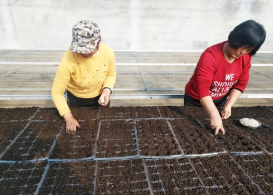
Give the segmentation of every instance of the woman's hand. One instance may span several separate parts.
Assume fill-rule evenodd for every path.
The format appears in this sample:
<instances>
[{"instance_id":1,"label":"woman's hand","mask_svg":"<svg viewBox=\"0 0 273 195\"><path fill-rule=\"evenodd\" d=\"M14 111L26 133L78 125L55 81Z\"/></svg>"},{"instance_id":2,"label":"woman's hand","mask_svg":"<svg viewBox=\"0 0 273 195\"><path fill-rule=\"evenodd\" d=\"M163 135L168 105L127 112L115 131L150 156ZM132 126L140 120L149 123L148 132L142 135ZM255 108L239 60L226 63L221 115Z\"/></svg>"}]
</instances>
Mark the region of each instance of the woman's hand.
<instances>
[{"instance_id":1,"label":"woman's hand","mask_svg":"<svg viewBox=\"0 0 273 195\"><path fill-rule=\"evenodd\" d=\"M80 126L78 122L73 116L71 113L65 113L67 114L63 115L63 117L66 123L66 131L69 135L70 134L74 135L76 133L76 129L77 127L80 128Z\"/></svg>"},{"instance_id":2,"label":"woman's hand","mask_svg":"<svg viewBox=\"0 0 273 195\"><path fill-rule=\"evenodd\" d=\"M221 113L222 119L226 119L230 117L231 115L231 106L229 105L225 105L222 110Z\"/></svg>"},{"instance_id":3,"label":"woman's hand","mask_svg":"<svg viewBox=\"0 0 273 195\"><path fill-rule=\"evenodd\" d=\"M225 129L223 127L222 120L219 114L218 115L211 117L210 121L210 125L212 129L215 129L215 134L216 136L219 132L220 129L224 135L225 133Z\"/></svg>"},{"instance_id":4,"label":"woman's hand","mask_svg":"<svg viewBox=\"0 0 273 195\"><path fill-rule=\"evenodd\" d=\"M215 129L215 134L216 136L219 132L220 129L224 135L225 133L225 129L223 127L222 120L218 110L215 105L213 101L211 96L206 96L202 98L201 97L200 101L203 106L209 115L210 117L210 125L213 130Z\"/></svg>"},{"instance_id":5,"label":"woman's hand","mask_svg":"<svg viewBox=\"0 0 273 195\"><path fill-rule=\"evenodd\" d=\"M102 93L98 101L99 104L103 106L109 105L108 104L110 100L111 91L110 90L106 88L107 89L103 89L102 92Z\"/></svg>"}]
</instances>

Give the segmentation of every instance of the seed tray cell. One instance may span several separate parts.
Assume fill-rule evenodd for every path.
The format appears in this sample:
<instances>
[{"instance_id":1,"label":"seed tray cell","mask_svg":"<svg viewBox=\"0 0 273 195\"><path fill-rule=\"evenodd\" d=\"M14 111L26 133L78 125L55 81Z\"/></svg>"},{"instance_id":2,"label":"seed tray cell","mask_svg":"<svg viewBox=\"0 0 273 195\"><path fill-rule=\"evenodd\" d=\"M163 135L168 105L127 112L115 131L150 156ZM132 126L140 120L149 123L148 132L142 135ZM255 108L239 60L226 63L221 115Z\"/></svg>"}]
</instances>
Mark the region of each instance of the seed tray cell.
<instances>
[{"instance_id":1,"label":"seed tray cell","mask_svg":"<svg viewBox=\"0 0 273 195\"><path fill-rule=\"evenodd\" d=\"M158 107L162 118L189 118L190 116L191 115L187 114L187 111L186 113L185 107L181 106L162 106Z\"/></svg>"},{"instance_id":2,"label":"seed tray cell","mask_svg":"<svg viewBox=\"0 0 273 195\"><path fill-rule=\"evenodd\" d=\"M264 126L265 127L266 127L272 130L273 128L273 120L271 119L262 119L260 120Z\"/></svg>"},{"instance_id":3,"label":"seed tray cell","mask_svg":"<svg viewBox=\"0 0 273 195\"><path fill-rule=\"evenodd\" d=\"M100 111L101 112L99 107L84 107L80 108L70 108L71 112L72 113L74 118L77 120L88 120L88 121L93 119L97 119L99 115Z\"/></svg>"},{"instance_id":4,"label":"seed tray cell","mask_svg":"<svg viewBox=\"0 0 273 195\"><path fill-rule=\"evenodd\" d=\"M95 156L97 158L110 158L132 156L136 156L138 152L138 148L137 146L136 139L135 122L132 120L102 120L100 125L99 134L98 138L96 151Z\"/></svg>"},{"instance_id":5,"label":"seed tray cell","mask_svg":"<svg viewBox=\"0 0 273 195\"><path fill-rule=\"evenodd\" d=\"M93 120L87 120L83 121L79 121L79 126L80 124L81 128L77 128L76 134L74 135L68 135L64 129L59 136L57 138L56 144L51 155L50 154L50 159L72 159L91 158L94 156L95 142L96 142L99 126L99 121Z\"/></svg>"},{"instance_id":6,"label":"seed tray cell","mask_svg":"<svg viewBox=\"0 0 273 195\"><path fill-rule=\"evenodd\" d=\"M176 159L157 159L145 160L145 164L146 164L151 185L151 188L154 194L182 194L187 192L190 193L194 191L202 191L206 193L204 189L200 189L203 187L202 182L199 178L192 166L190 161L186 158L180 158ZM195 190L198 188L199 190Z\"/></svg>"},{"instance_id":7,"label":"seed tray cell","mask_svg":"<svg viewBox=\"0 0 273 195\"><path fill-rule=\"evenodd\" d=\"M203 107L189 106L185 106L183 109L188 116L189 114L189 118L194 119L209 119L209 116L206 111Z\"/></svg>"},{"instance_id":8,"label":"seed tray cell","mask_svg":"<svg viewBox=\"0 0 273 195\"><path fill-rule=\"evenodd\" d=\"M0 108L0 114L1 118L0 120L2 121L19 120L26 120L30 118L34 115L38 108L36 107L33 107L29 108Z\"/></svg>"},{"instance_id":9,"label":"seed tray cell","mask_svg":"<svg viewBox=\"0 0 273 195\"><path fill-rule=\"evenodd\" d=\"M39 108L37 112L33 118L31 119L34 120L44 120L48 121L63 120L63 119L59 114L57 109L55 108Z\"/></svg>"},{"instance_id":10,"label":"seed tray cell","mask_svg":"<svg viewBox=\"0 0 273 195\"><path fill-rule=\"evenodd\" d=\"M16 137L24 128L28 123L28 121L19 121L15 123L13 122L0 122L0 158L1 160L1 153L5 151L7 148L12 142Z\"/></svg>"},{"instance_id":11,"label":"seed tray cell","mask_svg":"<svg viewBox=\"0 0 273 195\"><path fill-rule=\"evenodd\" d=\"M197 173L204 183L209 192L210 193L214 192L220 194L225 194L224 192L228 191L237 194L264 194L260 189L238 165L234 159L229 155L216 155L218 156L204 157L200 157L191 159Z\"/></svg>"},{"instance_id":12,"label":"seed tray cell","mask_svg":"<svg viewBox=\"0 0 273 195\"><path fill-rule=\"evenodd\" d=\"M125 119L144 118L157 118L161 117L157 107L152 107L149 106L145 107L107 107L100 110L100 114L99 118L102 119Z\"/></svg>"},{"instance_id":13,"label":"seed tray cell","mask_svg":"<svg viewBox=\"0 0 273 195\"><path fill-rule=\"evenodd\" d=\"M233 107L232 110L232 114L230 118L230 119L234 119L249 118L260 119L264 118L265 119L269 119L273 117L273 111L267 108L268 107L260 106L254 106L252 107Z\"/></svg>"},{"instance_id":14,"label":"seed tray cell","mask_svg":"<svg viewBox=\"0 0 273 195\"><path fill-rule=\"evenodd\" d=\"M39 191L39 194L94 194L94 185L96 166L96 161L87 161L85 162L59 162L57 163L51 162L48 171Z\"/></svg>"},{"instance_id":15,"label":"seed tray cell","mask_svg":"<svg viewBox=\"0 0 273 195\"><path fill-rule=\"evenodd\" d=\"M0 164L0 194L34 194L45 170L45 168L47 163L46 162L40 163L24 163L18 164L20 163L10 164Z\"/></svg>"},{"instance_id":16,"label":"seed tray cell","mask_svg":"<svg viewBox=\"0 0 273 195\"><path fill-rule=\"evenodd\" d=\"M53 123L43 122L31 122L21 135L11 147L3 157L2 160L15 160L19 161L28 160L38 159L47 157L48 153L50 150L55 139L57 134L60 132L61 128L64 125L62 121L57 122L57 121Z\"/></svg>"},{"instance_id":17,"label":"seed tray cell","mask_svg":"<svg viewBox=\"0 0 273 195\"><path fill-rule=\"evenodd\" d=\"M260 127L256 129L252 130L248 129L248 128L238 124L239 123L237 120L233 123L239 126L235 126L239 129L254 140L264 149L269 153L273 153L273 139L268 139L271 137L273 137L273 129L270 123L271 120L265 119L260 119L261 122L264 122L264 124ZM268 123L269 123L269 125L265 124Z\"/></svg>"},{"instance_id":18,"label":"seed tray cell","mask_svg":"<svg viewBox=\"0 0 273 195\"><path fill-rule=\"evenodd\" d=\"M148 182L145 171L144 165L142 159L137 159L133 160L124 160L102 161L98 161L97 167L96 184L96 189L95 194L106 194L110 193L117 194L150 194Z\"/></svg>"},{"instance_id":19,"label":"seed tray cell","mask_svg":"<svg viewBox=\"0 0 273 195\"><path fill-rule=\"evenodd\" d=\"M234 158L245 172L262 190L265 194L269 194L273 192L273 171L272 156L271 156L267 154L263 154L261 155L241 156L234 156Z\"/></svg>"},{"instance_id":20,"label":"seed tray cell","mask_svg":"<svg viewBox=\"0 0 273 195\"><path fill-rule=\"evenodd\" d=\"M225 129L225 135L223 135L220 131L218 135L214 136L214 139L225 149L229 152L237 153L238 152L250 152L248 153L255 152L260 152L263 150L262 149L258 143L246 134L246 131L241 130L239 126L238 125L238 120L223 120L223 126ZM201 120L200 122L204 125L207 130L208 131L212 133L210 134L214 134L214 130L211 130L210 125L210 121L208 120ZM249 131L251 130L246 130Z\"/></svg>"},{"instance_id":21,"label":"seed tray cell","mask_svg":"<svg viewBox=\"0 0 273 195\"><path fill-rule=\"evenodd\" d=\"M173 120L169 120L170 123L179 142L183 150L186 155L200 154L213 153L220 153L225 152L223 148L215 140L207 130L198 123L198 121L189 119L177 119Z\"/></svg>"},{"instance_id":22,"label":"seed tray cell","mask_svg":"<svg viewBox=\"0 0 273 195\"><path fill-rule=\"evenodd\" d=\"M140 153L141 157L149 157L156 156L154 157L163 156L179 155L183 154L178 143L174 136L172 131L169 126L166 120L162 119L158 120L137 120L136 122L136 126L138 138L138 141L140 149Z\"/></svg>"}]
</instances>

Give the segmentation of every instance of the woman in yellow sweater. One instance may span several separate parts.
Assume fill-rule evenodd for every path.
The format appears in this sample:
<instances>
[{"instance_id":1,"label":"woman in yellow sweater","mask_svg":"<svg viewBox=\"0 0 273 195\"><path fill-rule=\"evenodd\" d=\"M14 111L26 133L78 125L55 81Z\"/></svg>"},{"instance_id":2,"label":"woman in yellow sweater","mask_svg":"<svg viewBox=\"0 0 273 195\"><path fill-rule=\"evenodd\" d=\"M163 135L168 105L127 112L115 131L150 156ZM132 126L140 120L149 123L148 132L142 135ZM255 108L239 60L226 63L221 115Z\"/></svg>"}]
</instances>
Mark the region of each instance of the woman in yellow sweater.
<instances>
[{"instance_id":1,"label":"woman in yellow sweater","mask_svg":"<svg viewBox=\"0 0 273 195\"><path fill-rule=\"evenodd\" d=\"M52 99L60 114L64 119L66 123L66 132L70 134L75 134L76 128L80 126L77 120L73 117L69 107L104 106L109 106L110 97L116 78L116 73L115 58L113 50L108 46L101 42L100 30L97 24L87 20L82 20L75 25L72 29L72 36L73 38L70 49L68 49L62 57L61 61L56 74L51 91ZM67 89L67 101L65 100L64 93Z\"/></svg>"}]
</instances>

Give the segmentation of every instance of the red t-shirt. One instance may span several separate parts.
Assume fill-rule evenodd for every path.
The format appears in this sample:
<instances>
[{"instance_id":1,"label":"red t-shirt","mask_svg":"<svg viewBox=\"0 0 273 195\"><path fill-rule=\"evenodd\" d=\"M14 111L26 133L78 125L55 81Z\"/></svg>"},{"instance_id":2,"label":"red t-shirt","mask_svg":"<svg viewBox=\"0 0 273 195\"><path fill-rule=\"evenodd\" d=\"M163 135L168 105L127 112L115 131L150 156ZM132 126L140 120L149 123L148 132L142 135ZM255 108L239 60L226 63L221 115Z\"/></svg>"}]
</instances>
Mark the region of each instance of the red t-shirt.
<instances>
[{"instance_id":1,"label":"red t-shirt","mask_svg":"<svg viewBox=\"0 0 273 195\"><path fill-rule=\"evenodd\" d=\"M251 65L251 56L248 54L243 55L234 61L233 63L229 63L226 59L223 53L223 46L226 41L210 47L203 52L200 58L196 67L193 75L190 80L187 84L185 88L185 94L190 97L199 100L206 96L211 96L213 100L219 99L224 96L229 92L231 88L235 88L244 91L246 87L249 80L249 73Z\"/></svg>"}]
</instances>

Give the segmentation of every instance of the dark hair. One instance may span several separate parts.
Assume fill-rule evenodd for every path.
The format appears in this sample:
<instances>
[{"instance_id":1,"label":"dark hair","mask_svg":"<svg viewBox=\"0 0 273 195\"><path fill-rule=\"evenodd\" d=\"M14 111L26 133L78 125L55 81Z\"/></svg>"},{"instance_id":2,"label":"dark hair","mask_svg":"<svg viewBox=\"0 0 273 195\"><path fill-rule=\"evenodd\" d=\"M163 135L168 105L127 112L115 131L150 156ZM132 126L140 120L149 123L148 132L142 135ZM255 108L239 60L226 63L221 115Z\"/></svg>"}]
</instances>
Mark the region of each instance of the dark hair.
<instances>
[{"instance_id":1,"label":"dark hair","mask_svg":"<svg viewBox=\"0 0 273 195\"><path fill-rule=\"evenodd\" d=\"M228 37L228 42L230 46L234 49L238 49L242 46L246 46L253 47L255 48L248 54L252 56L256 54L256 53L264 42L266 37L266 32L263 26L255 21L253 20L248 20L244 22L235 27L230 33Z\"/></svg>"}]
</instances>

